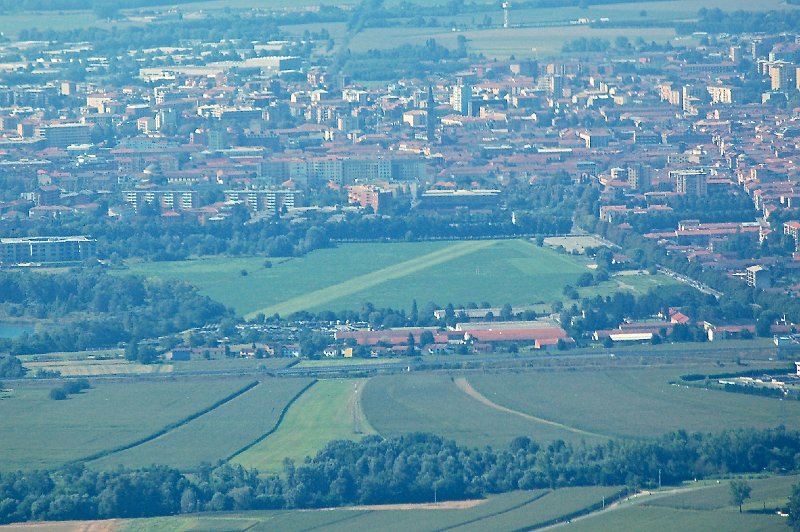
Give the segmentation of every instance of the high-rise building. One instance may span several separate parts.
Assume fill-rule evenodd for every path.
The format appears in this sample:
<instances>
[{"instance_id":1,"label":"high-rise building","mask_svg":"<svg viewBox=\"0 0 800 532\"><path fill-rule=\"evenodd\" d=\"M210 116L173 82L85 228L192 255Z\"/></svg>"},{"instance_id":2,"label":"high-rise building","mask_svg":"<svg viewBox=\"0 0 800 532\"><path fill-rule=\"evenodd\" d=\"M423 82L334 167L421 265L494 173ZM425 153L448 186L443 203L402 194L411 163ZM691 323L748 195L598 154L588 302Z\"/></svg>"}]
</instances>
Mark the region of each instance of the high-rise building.
<instances>
[{"instance_id":1,"label":"high-rise building","mask_svg":"<svg viewBox=\"0 0 800 532\"><path fill-rule=\"evenodd\" d=\"M644 192L650 191L651 186L651 168L640 164L635 164L627 167L627 179L629 187L637 191Z\"/></svg>"},{"instance_id":2,"label":"high-rise building","mask_svg":"<svg viewBox=\"0 0 800 532\"><path fill-rule=\"evenodd\" d=\"M451 105L455 111L459 112L461 115L468 116L472 114L472 86L459 78L456 85L453 88L451 99Z\"/></svg>"},{"instance_id":3,"label":"high-rise building","mask_svg":"<svg viewBox=\"0 0 800 532\"><path fill-rule=\"evenodd\" d=\"M56 124L52 125L41 126L35 130L35 136L43 138L47 147L53 147L64 148L72 145L87 144L91 143L91 127L83 124Z\"/></svg>"},{"instance_id":4,"label":"high-rise building","mask_svg":"<svg viewBox=\"0 0 800 532\"><path fill-rule=\"evenodd\" d=\"M675 171L670 171L670 178L675 180L675 189L677 193L689 196L707 196L707 173L703 170L677 170Z\"/></svg>"},{"instance_id":5,"label":"high-rise building","mask_svg":"<svg viewBox=\"0 0 800 532\"><path fill-rule=\"evenodd\" d=\"M769 68L769 72L771 83L771 89L774 91L785 91L794 88L795 83L796 67L790 63L783 61L775 61Z\"/></svg>"}]
</instances>

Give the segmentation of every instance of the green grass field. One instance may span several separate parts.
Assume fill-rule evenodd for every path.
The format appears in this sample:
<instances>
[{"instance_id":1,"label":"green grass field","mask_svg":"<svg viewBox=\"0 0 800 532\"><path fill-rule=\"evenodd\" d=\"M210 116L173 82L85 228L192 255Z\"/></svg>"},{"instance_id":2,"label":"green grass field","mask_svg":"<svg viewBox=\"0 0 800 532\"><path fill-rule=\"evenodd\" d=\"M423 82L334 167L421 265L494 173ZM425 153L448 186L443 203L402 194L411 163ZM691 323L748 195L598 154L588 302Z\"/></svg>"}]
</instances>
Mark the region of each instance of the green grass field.
<instances>
[{"instance_id":1,"label":"green grass field","mask_svg":"<svg viewBox=\"0 0 800 532\"><path fill-rule=\"evenodd\" d=\"M436 374L403 374L399 375L373 377L368 382L364 391L363 408L368 420L381 435L388 437L415 431L430 432L454 439L460 443L475 446L491 445L504 448L515 436L526 435L538 441L551 441L557 439L575 439L600 440L602 436L595 437L575 433L568 430L495 409L480 402L461 390L448 375Z\"/></svg>"},{"instance_id":2,"label":"green grass field","mask_svg":"<svg viewBox=\"0 0 800 532\"><path fill-rule=\"evenodd\" d=\"M194 469L202 462L213 463L225 459L271 430L276 424L282 411L292 398L302 390L310 381L306 379L267 379L252 389L211 411L151 441L124 451L104 457L91 463L93 467L108 469L119 465L135 468L153 464L166 465L184 470Z\"/></svg>"},{"instance_id":3,"label":"green grass field","mask_svg":"<svg viewBox=\"0 0 800 532\"><path fill-rule=\"evenodd\" d=\"M730 508L728 481L723 480L718 484L708 481L709 487L695 492L679 493L666 497L643 503L648 506L657 506L683 510L716 510ZM784 505L793 485L800 482L800 476L796 475L775 477L746 480L752 489L751 497L743 506L744 511L758 511L764 508L772 508Z\"/></svg>"},{"instance_id":4,"label":"green grass field","mask_svg":"<svg viewBox=\"0 0 800 532\"><path fill-rule=\"evenodd\" d=\"M791 486L800 480L798 476L773 477L748 481L752 489L751 498L743 507L744 513L740 514L729 502L728 480L690 491L665 496L655 491L652 496L645 496L623 503L614 511L596 514L582 520L572 522L570 530L589 531L644 530L693 531L719 530L734 531L787 531L786 519L775 514L774 510L784 505L791 491ZM771 510L767 513L758 513L764 509Z\"/></svg>"},{"instance_id":5,"label":"green grass field","mask_svg":"<svg viewBox=\"0 0 800 532\"><path fill-rule=\"evenodd\" d=\"M363 436L376 433L361 410L361 397L364 380L323 380L318 382L309 389L291 406L277 431L255 446L234 458L234 462L266 472L281 472L283 460L288 457L300 463L307 456L313 456L331 440L340 439L359 439Z\"/></svg>"},{"instance_id":6,"label":"green grass field","mask_svg":"<svg viewBox=\"0 0 800 532\"><path fill-rule=\"evenodd\" d=\"M246 385L250 380L235 379L217 380L190 380L148 382L95 383L93 388L63 401L53 401L48 398L49 386L30 384L7 383L7 388L14 388L9 397L0 401L0 431L3 451L0 457L0 471L56 467L64 463L127 444L154 433L160 429L208 406Z\"/></svg>"},{"instance_id":7,"label":"green grass field","mask_svg":"<svg viewBox=\"0 0 800 532\"><path fill-rule=\"evenodd\" d=\"M275 261L272 268L263 268L264 258L220 258L164 263L131 264L129 273L185 280L199 287L202 292L248 316L258 313L286 315L299 310L358 309L366 300L380 307L409 308L414 298L420 306L431 300L443 305L487 301L498 306L505 303L526 304L561 298L562 285L575 282L581 273L589 271L581 260L522 240L428 242L375 244L346 244L333 249L318 250L305 256L283 261ZM239 275L242 269L249 271L247 276Z\"/></svg>"},{"instance_id":8,"label":"green grass field","mask_svg":"<svg viewBox=\"0 0 800 532\"><path fill-rule=\"evenodd\" d=\"M782 424L788 427L800 425L800 402L778 400L724 392L670 385L668 381L696 369L676 367L620 370L534 372L468 375L468 381L479 392L494 402L511 409L581 429L617 437L652 437L671 430L684 429L690 431L716 431L734 427L772 427Z\"/></svg>"}]
</instances>

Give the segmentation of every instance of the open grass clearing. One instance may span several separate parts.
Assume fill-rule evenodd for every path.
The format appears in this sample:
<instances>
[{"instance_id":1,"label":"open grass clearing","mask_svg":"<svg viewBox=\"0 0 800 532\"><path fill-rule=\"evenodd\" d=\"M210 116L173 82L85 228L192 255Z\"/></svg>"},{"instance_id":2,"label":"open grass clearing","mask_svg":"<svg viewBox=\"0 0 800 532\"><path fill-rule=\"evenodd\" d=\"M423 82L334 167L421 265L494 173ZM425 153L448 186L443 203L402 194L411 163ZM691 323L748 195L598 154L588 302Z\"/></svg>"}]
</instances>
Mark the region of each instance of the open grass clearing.
<instances>
[{"instance_id":1,"label":"open grass clearing","mask_svg":"<svg viewBox=\"0 0 800 532\"><path fill-rule=\"evenodd\" d=\"M800 402L788 401L673 385L668 383L683 373L699 372L697 367L683 368L677 366L672 368L617 369L576 371L532 372L486 374L470 374L466 380L479 392L496 403L521 412L592 432L600 432L610 436L648 438L673 430L684 429L688 431L717 431L735 427L772 427L782 424L788 427L800 425ZM709 373L720 369L707 368Z\"/></svg>"},{"instance_id":2,"label":"open grass clearing","mask_svg":"<svg viewBox=\"0 0 800 532\"><path fill-rule=\"evenodd\" d=\"M263 472L281 472L284 458L290 458L300 463L307 456L313 456L331 440L342 439L357 439L375 432L362 411L361 402L364 380L321 380L311 387L292 404L276 432L232 460L247 467L254 467Z\"/></svg>"},{"instance_id":3,"label":"open grass clearing","mask_svg":"<svg viewBox=\"0 0 800 532\"><path fill-rule=\"evenodd\" d=\"M49 468L130 443L154 433L162 428L209 406L246 385L250 379L200 379L192 380L127 382L96 382L92 388L63 401L54 401L48 398L49 386L33 384L14 383L13 397L0 401L0 432L3 436L3 451L0 457L0 470Z\"/></svg>"},{"instance_id":4,"label":"open grass clearing","mask_svg":"<svg viewBox=\"0 0 800 532\"><path fill-rule=\"evenodd\" d=\"M581 273L589 271L581 260L522 240L483 240L397 243L344 244L332 249L317 250L305 256L286 260L273 260L272 268L264 268L264 258L219 258L160 263L132 263L128 273L184 280L197 286L201 292L249 316L259 313L284 315L301 310L325 310L357 309L366 301L378 306L409 309L414 298L422 308L428 301L436 301L438 305L489 302L498 306L507 303L522 305L561 298L562 285L574 284ZM249 271L247 276L241 276L241 270Z\"/></svg>"},{"instance_id":5,"label":"open grass clearing","mask_svg":"<svg viewBox=\"0 0 800 532\"><path fill-rule=\"evenodd\" d=\"M225 459L271 430L277 423L281 413L293 397L309 384L309 379L266 379L245 393L205 414L155 439L130 449L101 458L91 463L93 467L108 469L119 465L135 468L148 466L152 464L165 465L185 470L192 470L202 462L213 463Z\"/></svg>"},{"instance_id":6,"label":"open grass clearing","mask_svg":"<svg viewBox=\"0 0 800 532\"><path fill-rule=\"evenodd\" d=\"M462 444L473 446L491 445L497 447L506 447L514 437L524 435L538 441L593 439L561 428L493 408L468 395L446 374L412 374L373 377L369 380L364 391L363 408L369 422L381 435L389 437L413 431L429 432L453 439Z\"/></svg>"}]
</instances>

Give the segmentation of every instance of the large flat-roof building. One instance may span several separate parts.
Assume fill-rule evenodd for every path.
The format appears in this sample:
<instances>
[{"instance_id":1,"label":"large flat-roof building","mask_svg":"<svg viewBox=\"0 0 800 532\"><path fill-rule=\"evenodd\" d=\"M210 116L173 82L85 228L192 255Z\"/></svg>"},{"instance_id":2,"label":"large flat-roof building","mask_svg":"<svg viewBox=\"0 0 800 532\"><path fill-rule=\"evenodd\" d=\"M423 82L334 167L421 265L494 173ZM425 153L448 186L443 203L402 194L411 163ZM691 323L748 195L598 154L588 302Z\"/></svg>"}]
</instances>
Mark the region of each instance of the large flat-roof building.
<instances>
[{"instance_id":1,"label":"large flat-roof building","mask_svg":"<svg viewBox=\"0 0 800 532\"><path fill-rule=\"evenodd\" d=\"M5 266L32 263L57 263L78 262L96 256L97 248L97 241L86 236L50 236L46 237L8 238L0 238L0 264Z\"/></svg>"},{"instance_id":2,"label":"large flat-roof building","mask_svg":"<svg viewBox=\"0 0 800 532\"><path fill-rule=\"evenodd\" d=\"M298 207L302 205L302 192L297 190L289 189L246 189L244 190L228 190L224 191L226 201L233 202L240 202L252 212L262 212L275 213L280 212L283 207L290 208Z\"/></svg>"}]
</instances>

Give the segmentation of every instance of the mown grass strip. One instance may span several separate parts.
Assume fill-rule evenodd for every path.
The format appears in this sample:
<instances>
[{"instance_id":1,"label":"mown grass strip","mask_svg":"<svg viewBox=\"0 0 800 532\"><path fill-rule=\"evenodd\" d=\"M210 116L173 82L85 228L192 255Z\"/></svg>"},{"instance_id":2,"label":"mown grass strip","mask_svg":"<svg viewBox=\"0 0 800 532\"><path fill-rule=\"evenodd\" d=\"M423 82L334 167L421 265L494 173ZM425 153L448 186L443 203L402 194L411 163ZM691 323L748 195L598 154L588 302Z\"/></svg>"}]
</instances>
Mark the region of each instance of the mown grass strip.
<instances>
[{"instance_id":1,"label":"mown grass strip","mask_svg":"<svg viewBox=\"0 0 800 532\"><path fill-rule=\"evenodd\" d=\"M350 279L343 282L297 296L276 304L247 314L246 318L251 319L260 313L268 316L275 314L286 315L298 311L319 306L384 283L388 281L401 278L494 245L499 241L468 241L458 243L443 249L439 250Z\"/></svg>"},{"instance_id":2,"label":"mown grass strip","mask_svg":"<svg viewBox=\"0 0 800 532\"><path fill-rule=\"evenodd\" d=\"M291 406L308 390L319 381L313 380L294 395L287 403L282 410L274 426L267 432L255 440L235 452L226 458L225 461L229 461L260 443L277 431Z\"/></svg>"}]
</instances>

